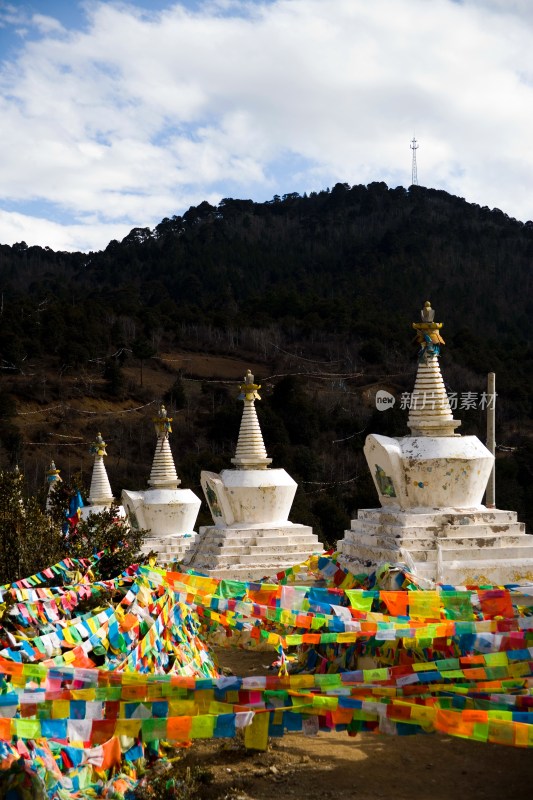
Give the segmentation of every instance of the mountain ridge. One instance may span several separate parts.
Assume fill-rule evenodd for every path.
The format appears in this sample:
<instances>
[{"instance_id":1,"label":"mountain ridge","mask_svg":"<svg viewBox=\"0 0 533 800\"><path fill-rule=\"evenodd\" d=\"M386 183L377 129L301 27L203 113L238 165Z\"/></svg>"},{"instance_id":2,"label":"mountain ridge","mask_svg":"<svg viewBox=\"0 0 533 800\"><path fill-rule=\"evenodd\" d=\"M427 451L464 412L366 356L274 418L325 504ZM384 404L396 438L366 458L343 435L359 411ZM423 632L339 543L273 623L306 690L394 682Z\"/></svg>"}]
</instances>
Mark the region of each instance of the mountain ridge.
<instances>
[{"instance_id":1,"label":"mountain ridge","mask_svg":"<svg viewBox=\"0 0 533 800\"><path fill-rule=\"evenodd\" d=\"M531 435L533 408L532 282L533 224L521 222L440 191L417 186L392 189L378 182L365 186L340 185L305 197L292 193L265 203L225 198L217 207L205 202L150 229L134 228L121 242L113 241L98 253L56 253L48 248L0 245L0 463L15 463L26 445L15 411L33 398L45 407L85 391L107 400L143 404L154 398L142 376L143 367L164 352L229 356L263 365L273 378L266 394L279 399L272 409L267 401L260 412L276 458L307 485L339 486L353 474L363 483L364 462L348 448L361 445L366 430L402 436L406 420L398 411L377 414L363 398L364 385L390 386L399 394L410 391L417 357L411 328L425 299L431 300L447 343L442 356L444 378L454 390L482 392L487 371L497 372L500 443L511 450L502 451L501 497L533 522ZM197 467L217 469L227 465L238 408L230 388L196 380L186 369L169 373L168 382L181 381L188 410L180 447L191 480ZM363 490L337 495L346 522L358 504L376 502L368 482ZM133 429L126 431L132 471L122 470L120 481L139 480L133 462L139 457ZM464 412L463 431L483 435L483 415ZM295 510L316 518L319 497L309 498ZM323 530L334 509L323 502L319 517ZM53 420L54 432L67 435L66 420ZM331 457L323 452L346 437L347 445L335 445ZM293 417L284 412L279 396L285 398Z\"/></svg>"}]
</instances>

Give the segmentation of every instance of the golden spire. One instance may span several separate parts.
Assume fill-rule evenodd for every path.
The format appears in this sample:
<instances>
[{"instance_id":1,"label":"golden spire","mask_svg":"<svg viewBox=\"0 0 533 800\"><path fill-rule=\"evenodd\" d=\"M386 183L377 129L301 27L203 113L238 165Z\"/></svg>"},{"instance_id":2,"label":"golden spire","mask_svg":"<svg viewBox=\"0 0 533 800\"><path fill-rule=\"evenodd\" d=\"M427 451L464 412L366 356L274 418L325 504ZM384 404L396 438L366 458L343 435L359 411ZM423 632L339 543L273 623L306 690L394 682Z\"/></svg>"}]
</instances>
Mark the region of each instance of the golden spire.
<instances>
[{"instance_id":1,"label":"golden spire","mask_svg":"<svg viewBox=\"0 0 533 800\"><path fill-rule=\"evenodd\" d=\"M445 343L440 333L443 324L434 322L435 311L431 306L430 301L426 301L423 308L420 313L422 322L416 323L412 323L412 327L417 331L416 341L420 344L419 358L425 360L432 356L438 356L440 353L440 345Z\"/></svg>"},{"instance_id":2,"label":"golden spire","mask_svg":"<svg viewBox=\"0 0 533 800\"><path fill-rule=\"evenodd\" d=\"M102 437L101 433L98 432L94 442L90 445L90 453L93 455L103 456L107 456L106 448L106 444Z\"/></svg>"},{"instance_id":3,"label":"golden spire","mask_svg":"<svg viewBox=\"0 0 533 800\"><path fill-rule=\"evenodd\" d=\"M244 383L240 385L240 392L239 399L254 400L261 399L258 391L262 386L254 383L254 376L249 369L248 369L244 379Z\"/></svg>"},{"instance_id":4,"label":"golden spire","mask_svg":"<svg viewBox=\"0 0 533 800\"><path fill-rule=\"evenodd\" d=\"M261 399L258 390L262 387L254 382L254 375L248 369L244 381L240 388L239 398L244 401L243 413L235 455L231 462L239 469L266 469L272 460L267 455L260 427L255 408L255 399Z\"/></svg>"},{"instance_id":5,"label":"golden spire","mask_svg":"<svg viewBox=\"0 0 533 800\"><path fill-rule=\"evenodd\" d=\"M421 322L412 324L417 333L416 339L420 347L419 354L419 364L414 388L410 401L408 424L413 436L455 436L455 429L462 423L454 419L442 377L438 357L440 353L440 345L445 344L440 332L443 324L434 322L435 312L427 300L421 312Z\"/></svg>"},{"instance_id":6,"label":"golden spire","mask_svg":"<svg viewBox=\"0 0 533 800\"><path fill-rule=\"evenodd\" d=\"M168 434L172 432L171 422L172 424L172 418L168 417L165 406L161 404L159 409L158 416L153 418L155 430L158 438L168 438Z\"/></svg>"}]
</instances>

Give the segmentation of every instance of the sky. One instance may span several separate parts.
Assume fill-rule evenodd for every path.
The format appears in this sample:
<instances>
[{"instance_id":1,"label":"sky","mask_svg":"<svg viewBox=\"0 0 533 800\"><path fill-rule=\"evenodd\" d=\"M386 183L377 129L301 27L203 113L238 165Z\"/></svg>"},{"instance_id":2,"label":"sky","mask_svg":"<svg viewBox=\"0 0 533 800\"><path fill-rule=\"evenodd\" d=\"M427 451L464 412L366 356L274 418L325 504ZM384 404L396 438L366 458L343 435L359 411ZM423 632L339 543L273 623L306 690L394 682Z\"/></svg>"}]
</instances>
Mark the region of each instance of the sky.
<instances>
[{"instance_id":1,"label":"sky","mask_svg":"<svg viewBox=\"0 0 533 800\"><path fill-rule=\"evenodd\" d=\"M178 215L205 200L215 205L225 196L265 201L276 195L319 191L340 182L351 185L383 180L391 187L411 185L413 135L417 141L418 184L446 191L526 222L533 217L533 1L524 0L126 0L0 0L0 244L22 242L63 251L101 251L112 239L123 239L133 227L155 227L163 218Z\"/></svg>"}]
</instances>

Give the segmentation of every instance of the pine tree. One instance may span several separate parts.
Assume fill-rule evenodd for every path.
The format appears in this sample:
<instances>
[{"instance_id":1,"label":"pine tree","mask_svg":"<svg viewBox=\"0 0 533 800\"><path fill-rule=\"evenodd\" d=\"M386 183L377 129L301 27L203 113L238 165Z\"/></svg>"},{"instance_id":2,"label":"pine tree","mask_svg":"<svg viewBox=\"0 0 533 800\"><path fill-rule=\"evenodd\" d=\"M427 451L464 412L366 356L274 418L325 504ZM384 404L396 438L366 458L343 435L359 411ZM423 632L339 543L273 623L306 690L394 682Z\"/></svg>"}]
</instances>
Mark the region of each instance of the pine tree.
<instances>
[{"instance_id":1,"label":"pine tree","mask_svg":"<svg viewBox=\"0 0 533 800\"><path fill-rule=\"evenodd\" d=\"M145 530L131 528L124 519L119 517L118 505L114 504L103 511L96 513L90 513L87 519L80 521L70 535L67 544L69 556L80 558L90 558L99 553L104 553L92 569L93 573L103 580L115 577L120 574L133 564L144 563L148 560L140 549L147 533Z\"/></svg>"},{"instance_id":2,"label":"pine tree","mask_svg":"<svg viewBox=\"0 0 533 800\"><path fill-rule=\"evenodd\" d=\"M148 531L131 528L124 519L120 517L118 505L114 504L103 511L89 514L86 519L78 519L75 508L77 504L76 498L82 490L78 476L74 476L71 484L62 483L55 488L50 499L50 514L56 526L63 530L64 554L74 558L91 558L100 553L104 554L91 569L97 579L107 579L115 577L131 565L146 562L147 558L141 551L141 546Z\"/></svg>"},{"instance_id":3,"label":"pine tree","mask_svg":"<svg viewBox=\"0 0 533 800\"><path fill-rule=\"evenodd\" d=\"M64 557L64 547L60 527L53 522L41 509L37 498L27 496L24 476L16 469L15 471L0 471L0 584L12 583L25 577L30 576L55 563Z\"/></svg>"}]
</instances>

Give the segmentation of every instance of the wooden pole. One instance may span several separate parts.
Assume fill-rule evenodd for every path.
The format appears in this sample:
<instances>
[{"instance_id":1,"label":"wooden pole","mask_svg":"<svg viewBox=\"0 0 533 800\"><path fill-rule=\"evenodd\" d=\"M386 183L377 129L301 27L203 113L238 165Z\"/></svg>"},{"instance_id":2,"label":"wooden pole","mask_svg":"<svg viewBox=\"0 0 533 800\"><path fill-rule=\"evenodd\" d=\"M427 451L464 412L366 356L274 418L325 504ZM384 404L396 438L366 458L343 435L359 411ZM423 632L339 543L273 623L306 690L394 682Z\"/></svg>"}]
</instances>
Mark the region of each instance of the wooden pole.
<instances>
[{"instance_id":1,"label":"wooden pole","mask_svg":"<svg viewBox=\"0 0 533 800\"><path fill-rule=\"evenodd\" d=\"M487 408L487 447L494 457L496 450L495 431L495 406L496 402L495 379L495 372L488 373L487 392L488 397ZM486 495L486 506L489 508L495 508L495 461L487 484Z\"/></svg>"}]
</instances>

